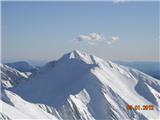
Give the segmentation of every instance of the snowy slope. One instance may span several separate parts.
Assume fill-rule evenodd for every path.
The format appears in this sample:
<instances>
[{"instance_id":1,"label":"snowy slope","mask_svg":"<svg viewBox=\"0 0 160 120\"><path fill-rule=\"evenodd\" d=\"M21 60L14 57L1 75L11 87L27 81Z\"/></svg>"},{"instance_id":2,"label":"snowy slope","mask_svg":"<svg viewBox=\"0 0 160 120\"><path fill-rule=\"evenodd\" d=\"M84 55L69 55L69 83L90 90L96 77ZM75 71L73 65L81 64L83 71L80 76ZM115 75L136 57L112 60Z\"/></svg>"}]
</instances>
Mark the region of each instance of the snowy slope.
<instances>
[{"instance_id":1,"label":"snowy slope","mask_svg":"<svg viewBox=\"0 0 160 120\"><path fill-rule=\"evenodd\" d=\"M2 91L1 99L3 100L0 100L1 108L0 115L0 119L4 120L17 119L25 119L29 120L32 119L36 119L41 118L43 120L48 119L57 120L57 118L55 116L51 115L48 113L39 108L37 105L30 103L26 101L25 101L15 94L10 91L6 90Z\"/></svg>"},{"instance_id":2,"label":"snowy slope","mask_svg":"<svg viewBox=\"0 0 160 120\"><path fill-rule=\"evenodd\" d=\"M75 120L79 119L86 120L98 120L102 119L109 120L136 120L159 119L160 86L160 81L157 80L137 70L128 68L111 62L109 61L105 61L95 56L84 53L78 51L74 51L66 54L57 61L50 62L45 66L39 70L40 71L33 75L28 80L12 90L15 94L11 97L9 90L6 95L9 100L14 100L11 98L15 98L17 100L12 102L19 111L24 113L28 110L32 108L36 111L40 109L45 112L44 114L60 119L69 120ZM142 110L138 111L132 110L128 110L127 107L128 103L130 105L154 105L155 109L153 110ZM22 106L18 104L26 102L26 108L20 107ZM35 107L28 107L30 103ZM40 119L42 116L37 116L33 116ZM4 99L3 102L7 102ZM22 98L18 97L21 96Z\"/></svg>"},{"instance_id":3,"label":"snowy slope","mask_svg":"<svg viewBox=\"0 0 160 120\"><path fill-rule=\"evenodd\" d=\"M17 85L21 82L27 79L28 77L28 75L24 73L10 67L6 65L2 64L0 64L0 66L1 72L0 70L1 79L0 79L2 87L5 88L9 88L13 87Z\"/></svg>"}]
</instances>

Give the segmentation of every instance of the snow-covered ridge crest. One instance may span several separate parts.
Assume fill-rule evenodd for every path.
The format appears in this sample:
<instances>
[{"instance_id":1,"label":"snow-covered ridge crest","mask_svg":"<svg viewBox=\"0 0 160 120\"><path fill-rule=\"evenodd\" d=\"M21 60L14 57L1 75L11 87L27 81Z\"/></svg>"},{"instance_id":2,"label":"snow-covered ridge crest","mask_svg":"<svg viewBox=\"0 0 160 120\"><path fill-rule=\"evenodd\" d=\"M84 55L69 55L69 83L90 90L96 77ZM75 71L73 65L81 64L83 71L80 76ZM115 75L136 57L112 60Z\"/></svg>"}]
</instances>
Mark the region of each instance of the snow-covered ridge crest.
<instances>
[{"instance_id":1,"label":"snow-covered ridge crest","mask_svg":"<svg viewBox=\"0 0 160 120\"><path fill-rule=\"evenodd\" d=\"M81 61L87 64L97 64L105 60L101 60L103 59L97 57L93 55L90 55L84 52L81 52L77 50L74 50L66 54L61 58L59 59L62 60L66 60L64 61L72 59L76 60Z\"/></svg>"},{"instance_id":2,"label":"snow-covered ridge crest","mask_svg":"<svg viewBox=\"0 0 160 120\"><path fill-rule=\"evenodd\" d=\"M87 63L88 64L92 64L93 63L92 58L92 56L85 53L82 53L77 50L75 50L70 53L68 54L70 54L69 57L71 59L76 59L81 60Z\"/></svg>"},{"instance_id":3,"label":"snow-covered ridge crest","mask_svg":"<svg viewBox=\"0 0 160 120\"><path fill-rule=\"evenodd\" d=\"M28 76L24 73L19 71L4 64L0 64L0 74L1 80L0 78L1 84L2 89L3 87L5 88L9 88L14 87L20 83L22 81L28 79Z\"/></svg>"}]
</instances>

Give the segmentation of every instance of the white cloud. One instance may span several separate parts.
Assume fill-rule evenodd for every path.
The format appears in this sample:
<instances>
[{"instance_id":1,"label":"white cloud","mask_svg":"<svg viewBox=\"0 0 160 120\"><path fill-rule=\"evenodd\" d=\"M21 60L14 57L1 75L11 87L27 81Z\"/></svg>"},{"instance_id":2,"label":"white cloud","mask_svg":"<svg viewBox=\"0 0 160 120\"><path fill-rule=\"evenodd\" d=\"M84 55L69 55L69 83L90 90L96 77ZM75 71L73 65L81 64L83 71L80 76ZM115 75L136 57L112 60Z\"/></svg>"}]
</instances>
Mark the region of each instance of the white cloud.
<instances>
[{"instance_id":1,"label":"white cloud","mask_svg":"<svg viewBox=\"0 0 160 120\"><path fill-rule=\"evenodd\" d=\"M117 36L112 36L112 37L108 39L103 36L103 34L97 33L89 33L91 34L83 35L79 35L75 40L80 42L83 41L89 43L91 45L95 45L97 43L107 43L108 45L112 45L120 40L121 39Z\"/></svg>"},{"instance_id":2,"label":"white cloud","mask_svg":"<svg viewBox=\"0 0 160 120\"><path fill-rule=\"evenodd\" d=\"M76 38L78 41L98 41L102 40L103 36L101 34L97 33L91 33L87 35L81 35Z\"/></svg>"},{"instance_id":3,"label":"white cloud","mask_svg":"<svg viewBox=\"0 0 160 120\"><path fill-rule=\"evenodd\" d=\"M111 39L106 41L107 44L110 45L111 45L119 41L121 39L117 36L113 36L112 38L111 36Z\"/></svg>"}]
</instances>

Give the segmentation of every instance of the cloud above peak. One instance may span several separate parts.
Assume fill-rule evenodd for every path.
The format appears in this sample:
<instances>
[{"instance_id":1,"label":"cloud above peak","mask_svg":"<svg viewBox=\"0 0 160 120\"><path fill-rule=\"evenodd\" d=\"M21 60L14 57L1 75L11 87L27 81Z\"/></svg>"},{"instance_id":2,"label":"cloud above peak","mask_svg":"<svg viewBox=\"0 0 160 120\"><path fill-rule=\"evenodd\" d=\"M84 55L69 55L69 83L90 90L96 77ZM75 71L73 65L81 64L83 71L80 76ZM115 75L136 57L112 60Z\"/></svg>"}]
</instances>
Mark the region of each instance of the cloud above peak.
<instances>
[{"instance_id":1,"label":"cloud above peak","mask_svg":"<svg viewBox=\"0 0 160 120\"><path fill-rule=\"evenodd\" d=\"M88 33L90 34L80 35L74 39L77 41L82 42L82 41L85 42L89 43L90 45L94 45L98 43L106 43L108 45L112 45L119 41L121 39L117 36L113 36L107 39L108 38L104 37L104 35L99 33Z\"/></svg>"},{"instance_id":2,"label":"cloud above peak","mask_svg":"<svg viewBox=\"0 0 160 120\"><path fill-rule=\"evenodd\" d=\"M76 39L79 41L99 41L103 39L101 38L103 38L101 34L97 33L89 33L91 34L83 35L79 35Z\"/></svg>"},{"instance_id":3,"label":"cloud above peak","mask_svg":"<svg viewBox=\"0 0 160 120\"><path fill-rule=\"evenodd\" d=\"M110 37L112 38L106 41L108 45L111 45L119 41L120 39L120 38L116 36L112 36L114 37Z\"/></svg>"}]
</instances>

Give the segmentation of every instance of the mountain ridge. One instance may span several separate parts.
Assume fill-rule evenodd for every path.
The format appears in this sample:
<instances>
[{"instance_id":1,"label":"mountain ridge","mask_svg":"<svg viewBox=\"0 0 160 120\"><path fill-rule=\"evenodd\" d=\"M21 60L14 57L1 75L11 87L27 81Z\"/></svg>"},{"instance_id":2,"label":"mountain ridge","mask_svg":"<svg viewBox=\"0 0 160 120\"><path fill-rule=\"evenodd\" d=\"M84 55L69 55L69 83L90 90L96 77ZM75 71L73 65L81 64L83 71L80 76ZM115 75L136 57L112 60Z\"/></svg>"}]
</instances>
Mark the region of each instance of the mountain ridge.
<instances>
[{"instance_id":1,"label":"mountain ridge","mask_svg":"<svg viewBox=\"0 0 160 120\"><path fill-rule=\"evenodd\" d=\"M13 88L12 92L28 102L38 106L44 111L54 116L58 119L69 119L71 120L80 119L84 120L103 119L113 120L118 119L144 120L153 119L157 119L159 114L159 108L158 110L159 103L160 89L160 82L157 80L137 70L125 67L102 59L95 56L86 54L79 51L73 51L66 54L56 61L51 61L45 66L40 69L39 72L32 76L25 82L24 82L17 87ZM154 105L155 109L152 111L143 111L128 110L127 107L129 105L147 105L149 104ZM19 110L23 109L16 105Z\"/></svg>"}]
</instances>

